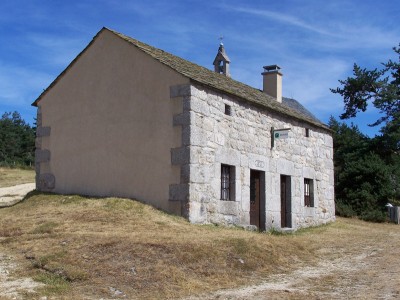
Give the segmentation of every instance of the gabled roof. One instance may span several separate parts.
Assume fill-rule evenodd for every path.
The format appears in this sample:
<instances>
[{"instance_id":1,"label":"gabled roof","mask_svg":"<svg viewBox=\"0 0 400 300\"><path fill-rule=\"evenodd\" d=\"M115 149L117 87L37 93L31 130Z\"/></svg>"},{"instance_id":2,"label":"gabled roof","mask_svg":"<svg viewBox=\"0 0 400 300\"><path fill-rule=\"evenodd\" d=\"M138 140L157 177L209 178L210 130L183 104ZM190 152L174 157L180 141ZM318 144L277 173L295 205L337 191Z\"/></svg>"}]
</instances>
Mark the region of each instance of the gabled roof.
<instances>
[{"instance_id":1,"label":"gabled roof","mask_svg":"<svg viewBox=\"0 0 400 300\"><path fill-rule=\"evenodd\" d=\"M296 100L291 98L283 97L282 98L282 103L289 107L290 107L295 110L301 114L306 116L310 118L315 120L316 122L320 122L320 120L313 114L309 111L301 104Z\"/></svg>"},{"instance_id":2,"label":"gabled roof","mask_svg":"<svg viewBox=\"0 0 400 300\"><path fill-rule=\"evenodd\" d=\"M120 33L107 28L103 27L97 34L89 44L71 63L50 85L36 100L32 105L36 106L41 99L55 84L97 38L103 31L109 31L152 57L163 64L169 67L188 78L192 81L229 95L237 97L242 100L262 107L268 110L291 117L295 119L309 123L324 129L329 129L326 125L322 123L314 117L310 116L310 112L306 113L302 111L285 104L285 100L282 104L278 102L272 97L257 89L235 80L222 74L220 74L159 49L146 44Z\"/></svg>"}]
</instances>

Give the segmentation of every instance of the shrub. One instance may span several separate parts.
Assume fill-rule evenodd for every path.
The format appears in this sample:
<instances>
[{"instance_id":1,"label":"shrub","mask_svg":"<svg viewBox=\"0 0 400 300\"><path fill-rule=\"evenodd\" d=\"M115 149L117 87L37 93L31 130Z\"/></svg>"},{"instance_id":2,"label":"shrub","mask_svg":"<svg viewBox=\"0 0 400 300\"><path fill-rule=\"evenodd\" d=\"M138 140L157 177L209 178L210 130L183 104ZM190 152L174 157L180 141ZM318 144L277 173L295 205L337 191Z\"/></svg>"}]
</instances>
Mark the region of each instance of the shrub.
<instances>
[{"instance_id":1,"label":"shrub","mask_svg":"<svg viewBox=\"0 0 400 300\"><path fill-rule=\"evenodd\" d=\"M386 213L379 210L373 210L371 211L366 211L361 214L360 219L371 222L383 223L383 222L387 221L387 215Z\"/></svg>"},{"instance_id":2,"label":"shrub","mask_svg":"<svg viewBox=\"0 0 400 300\"><path fill-rule=\"evenodd\" d=\"M336 211L336 215L344 217L353 217L357 215L355 211L353 209L351 205L347 204L340 200L337 200L335 204Z\"/></svg>"}]
</instances>

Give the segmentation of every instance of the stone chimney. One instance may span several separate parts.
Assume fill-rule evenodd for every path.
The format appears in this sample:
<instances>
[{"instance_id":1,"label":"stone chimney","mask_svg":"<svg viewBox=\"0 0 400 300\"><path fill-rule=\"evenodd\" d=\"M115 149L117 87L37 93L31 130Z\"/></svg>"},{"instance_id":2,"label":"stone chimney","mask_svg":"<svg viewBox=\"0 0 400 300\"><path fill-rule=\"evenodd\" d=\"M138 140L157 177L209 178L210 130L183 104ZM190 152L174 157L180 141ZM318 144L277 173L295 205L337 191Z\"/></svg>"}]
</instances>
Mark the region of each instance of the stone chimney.
<instances>
[{"instance_id":1,"label":"stone chimney","mask_svg":"<svg viewBox=\"0 0 400 300\"><path fill-rule=\"evenodd\" d=\"M225 51L224 47L225 46L221 43L219 47L218 52L213 63L215 72L226 75L228 77L230 77L230 73L229 66L230 60Z\"/></svg>"},{"instance_id":2,"label":"stone chimney","mask_svg":"<svg viewBox=\"0 0 400 300\"><path fill-rule=\"evenodd\" d=\"M280 71L281 68L277 65L271 65L269 66L264 66L264 72L262 73L263 77L263 92L275 98L278 102L282 103L282 74Z\"/></svg>"}]
</instances>

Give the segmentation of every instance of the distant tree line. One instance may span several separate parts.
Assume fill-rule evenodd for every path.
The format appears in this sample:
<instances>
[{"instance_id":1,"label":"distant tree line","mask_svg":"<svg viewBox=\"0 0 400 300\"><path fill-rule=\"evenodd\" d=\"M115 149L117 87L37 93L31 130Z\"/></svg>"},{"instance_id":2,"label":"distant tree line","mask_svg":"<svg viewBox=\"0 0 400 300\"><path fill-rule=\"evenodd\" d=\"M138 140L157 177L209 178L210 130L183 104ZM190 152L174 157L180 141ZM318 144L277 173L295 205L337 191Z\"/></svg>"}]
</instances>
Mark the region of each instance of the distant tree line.
<instances>
[{"instance_id":1,"label":"distant tree line","mask_svg":"<svg viewBox=\"0 0 400 300\"><path fill-rule=\"evenodd\" d=\"M399 62L390 61L382 64L384 68L371 70L363 69L354 63L353 76L343 80L339 80L341 86L331 91L340 94L343 98L345 106L345 111L340 117L346 119L354 117L360 112L366 111L368 105L372 105L379 110L381 117L369 126L381 125L380 134L372 138L362 134L356 126L342 123L331 117L329 125L334 132L334 150L336 206L337 214L344 216L351 216L356 215L366 220L381 221L385 220L385 205L389 203L400 206L400 58L400 46L392 48L399 57Z\"/></svg>"},{"instance_id":2,"label":"distant tree line","mask_svg":"<svg viewBox=\"0 0 400 300\"><path fill-rule=\"evenodd\" d=\"M23 120L18 112L14 111L15 112L7 112L3 114L0 120L0 166L17 167L34 166L35 137L35 127L31 126Z\"/></svg>"}]
</instances>

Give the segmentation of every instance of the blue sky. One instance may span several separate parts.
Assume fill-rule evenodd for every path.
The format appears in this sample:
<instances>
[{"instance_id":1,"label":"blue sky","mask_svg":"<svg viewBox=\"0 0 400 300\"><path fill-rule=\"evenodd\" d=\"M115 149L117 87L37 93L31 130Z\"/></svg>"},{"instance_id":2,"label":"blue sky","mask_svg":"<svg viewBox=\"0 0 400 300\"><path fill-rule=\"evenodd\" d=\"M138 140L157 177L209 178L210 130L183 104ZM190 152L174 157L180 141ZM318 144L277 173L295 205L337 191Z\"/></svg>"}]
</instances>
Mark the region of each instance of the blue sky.
<instances>
[{"instance_id":1,"label":"blue sky","mask_svg":"<svg viewBox=\"0 0 400 300\"><path fill-rule=\"evenodd\" d=\"M297 99L321 120L326 123L331 115L337 117L343 112L343 102L340 96L331 93L329 89L337 87L339 79L344 79L351 75L354 62L366 68L380 67L381 62L397 58L391 48L400 44L400 2L396 0L346 0L332 1L310 0L251 1L227 0L165 0L143 1L91 0L0 0L0 113L17 110L31 124L37 111L30 105L40 94L91 40L96 33L104 26L112 29L211 69L220 42L218 38L222 35L226 51L231 60L231 73L233 78L257 88L262 88L262 69L264 65L279 64L283 73L283 95ZM378 118L377 112L370 107L367 112L352 120L365 134L374 135L377 131L366 126Z\"/></svg>"}]
</instances>

